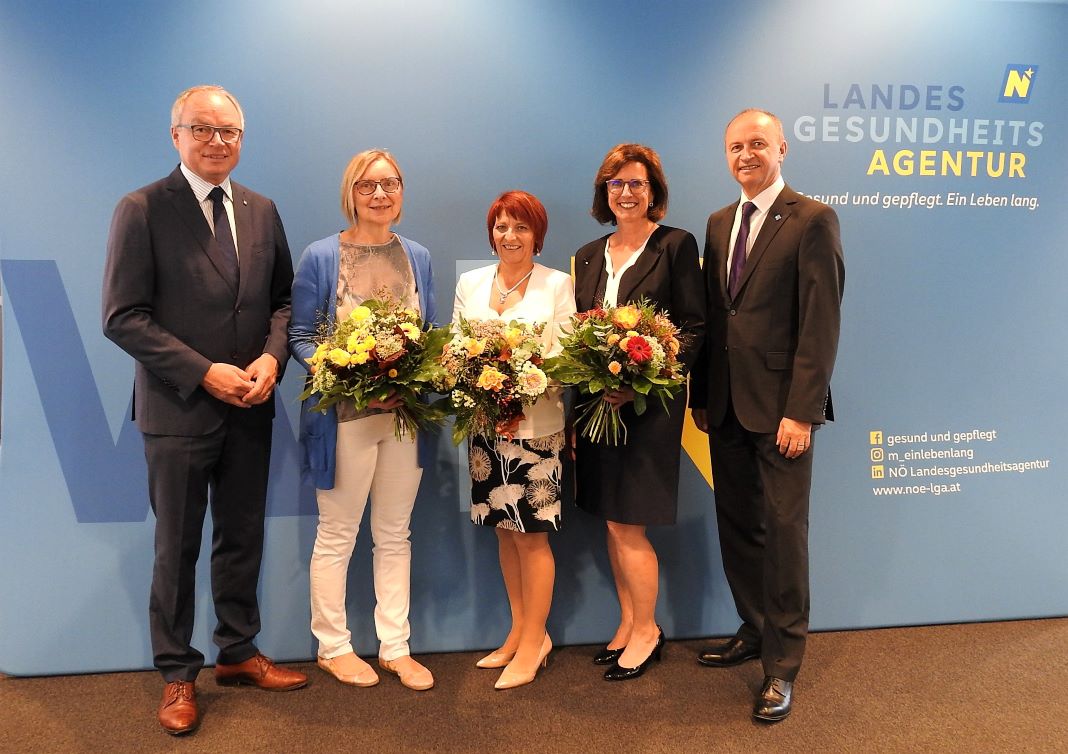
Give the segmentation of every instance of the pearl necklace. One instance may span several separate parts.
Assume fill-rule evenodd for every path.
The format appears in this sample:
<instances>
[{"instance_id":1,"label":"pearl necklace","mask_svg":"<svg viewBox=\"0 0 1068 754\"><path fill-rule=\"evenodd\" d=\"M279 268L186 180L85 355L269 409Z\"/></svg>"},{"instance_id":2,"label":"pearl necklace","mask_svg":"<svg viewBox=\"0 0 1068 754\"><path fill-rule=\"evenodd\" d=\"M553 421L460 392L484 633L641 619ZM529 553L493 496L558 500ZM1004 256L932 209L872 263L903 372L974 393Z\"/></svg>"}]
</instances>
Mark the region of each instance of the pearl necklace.
<instances>
[{"instance_id":1,"label":"pearl necklace","mask_svg":"<svg viewBox=\"0 0 1068 754\"><path fill-rule=\"evenodd\" d=\"M503 305L508 296L519 288L532 274L534 269L533 267L514 285L506 291L502 289L499 279L499 266L497 272L495 270L494 283L499 295L499 305Z\"/></svg>"}]
</instances>

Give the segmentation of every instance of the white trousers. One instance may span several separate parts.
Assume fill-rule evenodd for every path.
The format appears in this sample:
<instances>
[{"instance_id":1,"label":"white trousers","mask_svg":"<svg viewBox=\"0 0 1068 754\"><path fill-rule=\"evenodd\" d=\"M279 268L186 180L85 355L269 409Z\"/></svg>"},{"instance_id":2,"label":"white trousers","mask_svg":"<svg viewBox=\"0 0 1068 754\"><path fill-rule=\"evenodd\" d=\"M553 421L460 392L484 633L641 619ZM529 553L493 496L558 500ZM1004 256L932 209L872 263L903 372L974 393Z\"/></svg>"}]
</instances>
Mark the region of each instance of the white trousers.
<instances>
[{"instance_id":1,"label":"white trousers","mask_svg":"<svg viewBox=\"0 0 1068 754\"><path fill-rule=\"evenodd\" d=\"M349 565L364 511L370 496L370 525L373 542L373 576L377 604L374 614L377 635L380 642L379 657L389 661L408 654L411 549L410 540L410 519L423 470L418 467L415 441L407 438L399 442L395 437L393 413L382 413L338 424L335 488L315 491L320 515L310 566L311 630L319 642L318 655L328 659L353 651L346 613L346 585Z\"/></svg>"}]
</instances>

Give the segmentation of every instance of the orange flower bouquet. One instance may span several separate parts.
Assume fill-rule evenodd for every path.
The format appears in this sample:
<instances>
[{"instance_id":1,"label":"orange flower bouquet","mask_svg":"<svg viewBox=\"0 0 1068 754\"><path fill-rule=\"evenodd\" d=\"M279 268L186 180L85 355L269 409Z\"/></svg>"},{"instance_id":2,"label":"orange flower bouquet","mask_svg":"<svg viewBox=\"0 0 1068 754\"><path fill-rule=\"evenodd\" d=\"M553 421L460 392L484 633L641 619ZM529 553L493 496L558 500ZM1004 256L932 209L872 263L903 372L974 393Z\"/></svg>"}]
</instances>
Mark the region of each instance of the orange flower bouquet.
<instances>
[{"instance_id":1,"label":"orange flower bouquet","mask_svg":"<svg viewBox=\"0 0 1068 754\"><path fill-rule=\"evenodd\" d=\"M597 308L573 315L570 332L561 340L563 352L545 362L545 373L562 384L578 387L581 394L592 396L576 405L576 425L581 434L594 442L604 442L611 445L626 443L627 431L619 412L603 399L602 392L628 386L635 391L634 410L639 416L645 412L650 396L659 399L664 409L668 411L668 402L685 383L686 379L678 354L681 347L678 330L665 313L656 311L645 299L637 303L609 308Z\"/></svg>"}]
</instances>

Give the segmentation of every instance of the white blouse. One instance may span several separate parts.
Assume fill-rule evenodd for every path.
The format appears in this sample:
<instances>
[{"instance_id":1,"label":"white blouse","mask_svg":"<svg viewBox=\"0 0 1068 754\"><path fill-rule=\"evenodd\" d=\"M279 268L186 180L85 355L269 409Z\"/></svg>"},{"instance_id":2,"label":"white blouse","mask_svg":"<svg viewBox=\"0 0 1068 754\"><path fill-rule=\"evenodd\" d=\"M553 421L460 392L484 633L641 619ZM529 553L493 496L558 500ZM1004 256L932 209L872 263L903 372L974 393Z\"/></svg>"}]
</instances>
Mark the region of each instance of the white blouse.
<instances>
[{"instance_id":1,"label":"white blouse","mask_svg":"<svg viewBox=\"0 0 1068 754\"><path fill-rule=\"evenodd\" d=\"M602 303L603 307L614 307L618 305L618 291L622 276L636 263L645 249L652 234L650 234L638 249L636 249L618 271L614 271L610 250L610 237L606 238L604 254L607 277L606 287Z\"/></svg>"},{"instance_id":2,"label":"white blouse","mask_svg":"<svg viewBox=\"0 0 1068 754\"><path fill-rule=\"evenodd\" d=\"M574 289L571 277L564 273L535 263L526 291L521 300L500 314L490 307L494 277L497 267L496 263L461 274L457 285L452 320L457 323L461 315L466 319L518 321L530 324L542 323L546 325L542 334L543 355L549 357L561 352L560 339L564 327L569 325L571 315L576 312ZM519 439L530 439L554 434L564 429L564 414L561 387L550 387L534 405L525 409L525 417L514 436Z\"/></svg>"}]
</instances>

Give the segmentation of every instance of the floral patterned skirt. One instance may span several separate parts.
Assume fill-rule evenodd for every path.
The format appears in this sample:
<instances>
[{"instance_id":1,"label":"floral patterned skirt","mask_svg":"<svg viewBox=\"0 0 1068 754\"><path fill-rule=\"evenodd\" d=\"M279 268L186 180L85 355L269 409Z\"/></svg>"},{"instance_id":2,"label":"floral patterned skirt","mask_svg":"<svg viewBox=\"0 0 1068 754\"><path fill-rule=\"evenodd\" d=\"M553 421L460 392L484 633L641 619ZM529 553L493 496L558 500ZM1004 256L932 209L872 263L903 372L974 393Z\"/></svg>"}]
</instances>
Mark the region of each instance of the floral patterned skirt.
<instances>
[{"instance_id":1,"label":"floral patterned skirt","mask_svg":"<svg viewBox=\"0 0 1068 754\"><path fill-rule=\"evenodd\" d=\"M469 438L469 469L472 482L471 518L474 523L524 532L559 531L561 523L560 489L562 470L562 452L566 444L563 431L551 435L525 440L507 440L498 436L492 440L476 435Z\"/></svg>"}]
</instances>

